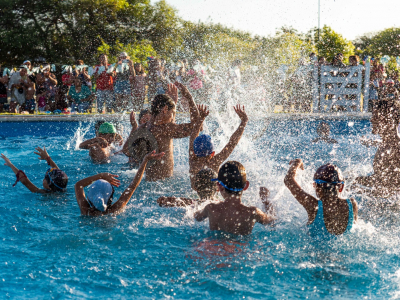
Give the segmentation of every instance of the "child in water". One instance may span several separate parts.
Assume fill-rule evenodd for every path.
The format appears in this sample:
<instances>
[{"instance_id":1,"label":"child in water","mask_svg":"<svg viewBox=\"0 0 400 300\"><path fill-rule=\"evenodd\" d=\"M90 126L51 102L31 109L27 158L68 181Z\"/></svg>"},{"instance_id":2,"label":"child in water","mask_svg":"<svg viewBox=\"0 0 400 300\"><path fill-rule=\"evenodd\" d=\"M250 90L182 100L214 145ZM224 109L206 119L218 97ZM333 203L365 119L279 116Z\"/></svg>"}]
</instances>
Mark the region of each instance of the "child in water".
<instances>
[{"instance_id":1,"label":"child in water","mask_svg":"<svg viewBox=\"0 0 400 300\"><path fill-rule=\"evenodd\" d=\"M261 198L264 204L266 213L255 207L249 207L242 204L241 199L243 191L248 189L249 183L247 180L245 168L239 162L233 161L228 161L221 166L218 173L218 178L212 180L217 182L218 189L225 201L218 203L211 203L206 205L204 209L196 212L194 216L197 221L202 221L209 217L209 222L210 230L219 230L230 233L240 235L247 235L251 233L256 222L263 224L263 225L272 223L275 219L273 208L271 204L268 200L268 191L265 187L260 189Z\"/></svg>"},{"instance_id":2,"label":"child in water","mask_svg":"<svg viewBox=\"0 0 400 300\"><path fill-rule=\"evenodd\" d=\"M321 122L318 126L316 130L317 132L318 138L314 139L312 142L314 143L319 142L323 142L327 143L332 144L338 143L335 139L329 138L330 132L330 128L329 124L325 122Z\"/></svg>"},{"instance_id":3,"label":"child in water","mask_svg":"<svg viewBox=\"0 0 400 300\"><path fill-rule=\"evenodd\" d=\"M37 146L35 154L39 155L39 160L46 160L50 168L46 171L45 176L43 180L43 189L39 188L33 184L22 170L17 169L5 155L1 153L1 156L4 160L6 166L10 167L16 176L16 182L12 185L15 186L19 181L23 184L33 193L43 193L64 192L67 186L68 182L68 177L65 172L59 169L58 167L48 154L45 147L42 149Z\"/></svg>"},{"instance_id":4,"label":"child in water","mask_svg":"<svg viewBox=\"0 0 400 300\"><path fill-rule=\"evenodd\" d=\"M86 141L81 143L79 146L80 149L89 149L89 155L95 163L104 163L108 162L108 158L111 156L111 152L114 144L118 145L122 144L123 140L122 135L118 134L113 124L106 122L101 124L98 131L96 138L90 139Z\"/></svg>"},{"instance_id":5,"label":"child in water","mask_svg":"<svg viewBox=\"0 0 400 300\"><path fill-rule=\"evenodd\" d=\"M356 202L353 198L346 200L339 197L344 187L344 180L339 168L331 164L327 164L318 168L314 176L314 187L319 200L305 192L299 185L295 178L297 171L300 169L304 170L304 166L301 159L297 159L290 162L290 168L285 178L284 183L299 203L306 209L308 216L308 227L311 236L316 238L329 240L333 237L344 234L349 232L353 225L354 221L357 221L358 211L358 207Z\"/></svg>"},{"instance_id":6,"label":"child in water","mask_svg":"<svg viewBox=\"0 0 400 300\"><path fill-rule=\"evenodd\" d=\"M127 187L118 200L112 205L114 190L113 186L119 187L120 181L116 179L117 175L113 175L108 173L102 173L82 179L75 184L75 192L77 201L82 215L95 217L115 213L121 212L128 203L136 189L139 185L143 176L148 160L159 160L165 154L163 153L156 154L154 150L153 152L146 155L137 172L131 184ZM90 184L89 191L85 194L84 188Z\"/></svg>"},{"instance_id":7,"label":"child in water","mask_svg":"<svg viewBox=\"0 0 400 300\"><path fill-rule=\"evenodd\" d=\"M198 105L199 115L191 134L189 144L189 168L192 188L195 189L195 175L204 168L209 168L217 173L220 166L230 155L240 140L248 121L248 118L243 106L238 105L233 109L242 121L236 131L232 135L229 141L221 151L217 154L215 154L214 147L212 143L210 135L199 135L204 119L208 116L209 112L206 106L202 105Z\"/></svg>"},{"instance_id":8,"label":"child in water","mask_svg":"<svg viewBox=\"0 0 400 300\"><path fill-rule=\"evenodd\" d=\"M217 201L215 195L218 190L216 182L212 180L217 178L217 174L212 170L208 168L200 170L197 174L196 173L194 186L193 188L197 193L200 199L198 200L188 198L178 197L165 197L165 196L158 198L157 203L162 207L183 207L193 205L197 203L202 203L208 200Z\"/></svg>"}]
</instances>

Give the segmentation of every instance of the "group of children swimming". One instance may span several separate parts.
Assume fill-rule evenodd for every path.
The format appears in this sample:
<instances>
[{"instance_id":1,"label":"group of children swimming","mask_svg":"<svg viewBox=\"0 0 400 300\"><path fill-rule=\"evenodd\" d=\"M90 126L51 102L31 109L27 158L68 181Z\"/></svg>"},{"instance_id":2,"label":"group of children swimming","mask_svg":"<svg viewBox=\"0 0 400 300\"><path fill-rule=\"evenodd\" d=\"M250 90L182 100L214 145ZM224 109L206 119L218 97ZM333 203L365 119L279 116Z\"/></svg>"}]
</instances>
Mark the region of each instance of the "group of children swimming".
<instances>
[{"instance_id":1,"label":"group of children swimming","mask_svg":"<svg viewBox=\"0 0 400 300\"><path fill-rule=\"evenodd\" d=\"M237 105L234 109L241 121L238 127L226 145L219 153L215 153L211 136L200 133L209 112L205 105L196 105L192 96L184 85L176 83L169 86L166 94L158 95L152 100L150 110L142 111L137 125L134 112L131 116L132 131L125 143L113 124L105 122L100 125L95 138L82 142L79 147L88 150L93 161L99 163L109 162L113 145L121 145L123 153L130 157L130 162L138 167L136 175L117 201L113 202L114 188L121 186L117 175L102 173L82 179L75 184L75 194L82 216L99 216L118 213L124 209L139 185L145 172L147 181L158 181L172 176L174 163L173 152L173 139L189 137L189 169L191 186L197 193L200 199L193 199L178 197L159 197L157 203L163 207L181 207L207 203L204 208L195 212L194 217L198 222L208 218L210 230L217 230L239 235L247 235L251 233L255 223L272 224L276 219L275 209L269 199L269 190L260 186L260 197L264 206L263 210L256 207L244 205L241 200L243 194L249 187L245 168L240 162L227 160L240 140L248 121L247 115L243 106ZM284 183L296 199L306 209L310 235L317 238L330 239L349 232L358 216L357 202L353 199L344 199L340 196L345 184L344 178L339 168L331 164L326 164L318 168L313 178L316 197L309 194L297 183L296 174L305 168L301 158L291 161ZM49 193L66 191L69 177L55 163L45 149L36 148L39 159L47 161L49 168L46 172L43 182L43 188L36 187L22 170L17 169L6 156L1 154L6 166L10 167L16 175L15 185L19 181L34 193ZM380 102L374 111L372 121L373 131L382 135L382 147L387 150L391 147L399 147L400 143L396 128L397 141L393 141L394 135L393 125L400 122L400 108L397 104ZM178 89L189 104L190 123L175 124L176 105L178 98ZM383 170L374 168L375 174L368 177L356 177L356 183L383 188L386 182L378 182L377 178ZM338 143L329 137L329 125L319 125L320 137L316 142ZM220 201L215 197L218 191L225 201Z\"/></svg>"}]
</instances>

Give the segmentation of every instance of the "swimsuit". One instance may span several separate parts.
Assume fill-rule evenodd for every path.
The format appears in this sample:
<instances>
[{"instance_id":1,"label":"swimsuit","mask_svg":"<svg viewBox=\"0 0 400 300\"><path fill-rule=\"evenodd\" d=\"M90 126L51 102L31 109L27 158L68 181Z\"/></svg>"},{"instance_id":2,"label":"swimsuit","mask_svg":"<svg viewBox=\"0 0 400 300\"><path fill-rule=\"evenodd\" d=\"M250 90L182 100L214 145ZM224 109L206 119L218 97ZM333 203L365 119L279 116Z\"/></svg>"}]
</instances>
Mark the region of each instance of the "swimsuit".
<instances>
[{"instance_id":1,"label":"swimsuit","mask_svg":"<svg viewBox=\"0 0 400 300\"><path fill-rule=\"evenodd\" d=\"M323 206L322 201L318 200L318 209L317 214L314 220L311 224L308 225L309 232L312 237L324 240L329 240L337 236L337 235L329 233L325 225L323 211ZM347 198L347 202L349 210L349 214L347 227L343 234L344 234L348 233L351 229L354 221L353 208L351 201Z\"/></svg>"}]
</instances>

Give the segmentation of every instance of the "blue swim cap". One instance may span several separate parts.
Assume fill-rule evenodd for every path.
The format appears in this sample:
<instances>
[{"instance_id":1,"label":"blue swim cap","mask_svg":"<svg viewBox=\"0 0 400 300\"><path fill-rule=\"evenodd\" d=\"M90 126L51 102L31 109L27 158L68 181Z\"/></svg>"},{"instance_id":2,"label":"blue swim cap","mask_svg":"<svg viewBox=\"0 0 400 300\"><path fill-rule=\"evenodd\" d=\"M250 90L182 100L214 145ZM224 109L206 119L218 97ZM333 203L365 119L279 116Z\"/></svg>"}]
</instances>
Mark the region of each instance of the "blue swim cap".
<instances>
[{"instance_id":1,"label":"blue swim cap","mask_svg":"<svg viewBox=\"0 0 400 300\"><path fill-rule=\"evenodd\" d=\"M211 141L211 137L208 135L199 135L195 140L193 144L194 152L195 155L199 157L205 157L211 155L214 150L213 145Z\"/></svg>"}]
</instances>

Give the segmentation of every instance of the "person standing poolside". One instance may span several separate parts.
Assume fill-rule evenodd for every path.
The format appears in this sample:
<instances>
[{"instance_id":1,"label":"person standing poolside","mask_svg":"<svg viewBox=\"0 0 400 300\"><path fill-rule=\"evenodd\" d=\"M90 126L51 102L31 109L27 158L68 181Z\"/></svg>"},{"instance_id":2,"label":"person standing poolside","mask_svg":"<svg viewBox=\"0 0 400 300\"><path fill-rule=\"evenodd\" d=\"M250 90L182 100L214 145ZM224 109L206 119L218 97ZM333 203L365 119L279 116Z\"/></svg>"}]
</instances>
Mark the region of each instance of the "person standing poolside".
<instances>
[{"instance_id":1,"label":"person standing poolside","mask_svg":"<svg viewBox=\"0 0 400 300\"><path fill-rule=\"evenodd\" d=\"M45 193L64 192L67 186L68 182L68 177L64 171L60 170L53 160L51 158L47 152L45 146L42 150L39 146L34 153L38 155L40 160L46 160L50 168L46 171L45 176L42 183L43 185L43 189L39 188L32 183L24 172L15 167L7 157L3 154L0 155L4 160L6 166L10 167L16 176L16 181L13 185L15 187L19 180L23 184L33 193Z\"/></svg>"},{"instance_id":2,"label":"person standing poolside","mask_svg":"<svg viewBox=\"0 0 400 300\"><path fill-rule=\"evenodd\" d=\"M247 179L245 168L239 162L233 161L228 161L221 166L218 173L218 178L212 180L217 182L218 189L225 201L218 203L211 203L206 205L204 209L196 212L194 216L197 221L202 221L209 217L209 222L210 230L218 230L238 235L246 235L251 234L253 228L256 222L264 225L272 223L275 219L275 215L273 207L268 199L269 191L265 188L260 188L260 195L265 208L266 213L255 207L244 206L241 201L243 191L247 190L249 186Z\"/></svg>"},{"instance_id":3,"label":"person standing poolside","mask_svg":"<svg viewBox=\"0 0 400 300\"><path fill-rule=\"evenodd\" d=\"M192 96L184 85L177 82L173 86L173 84L168 85L168 95L166 94L157 95L151 103L152 120L141 126L138 128L147 128L154 137L157 142L159 152L166 152L163 160L157 161L153 164L147 166L146 173L146 180L153 181L164 179L173 176L174 161L173 154L173 139L188 137L193 129L195 121L198 116L198 110ZM191 123L175 124L176 104L178 97L178 92L177 87L181 90L182 96L188 99ZM169 95L173 97L172 99Z\"/></svg>"},{"instance_id":4,"label":"person standing poolside","mask_svg":"<svg viewBox=\"0 0 400 300\"><path fill-rule=\"evenodd\" d=\"M27 70L25 67L21 67L18 72L15 72L12 74L8 83L9 87L8 87L11 92L11 102L18 103L16 104L23 105L25 102L25 92L23 88L23 84L24 82L27 77Z\"/></svg>"},{"instance_id":5,"label":"person standing poolside","mask_svg":"<svg viewBox=\"0 0 400 300\"><path fill-rule=\"evenodd\" d=\"M95 163L108 163L113 149L115 144L118 145L122 145L123 139L120 134L118 134L115 128L112 124L105 122L100 125L98 132L97 137L88 140L81 143L79 146L80 149L89 149L89 155Z\"/></svg>"},{"instance_id":6,"label":"person standing poolside","mask_svg":"<svg viewBox=\"0 0 400 300\"><path fill-rule=\"evenodd\" d=\"M161 61L158 59L152 59L148 61L149 71L147 78L148 92L148 97L149 101L155 97L156 95L165 94L168 88L168 83L167 79L163 76L162 69Z\"/></svg>"},{"instance_id":7,"label":"person standing poolside","mask_svg":"<svg viewBox=\"0 0 400 300\"><path fill-rule=\"evenodd\" d=\"M74 85L71 86L67 97L72 102L71 105L71 112L75 112L84 113L88 111L92 102L92 94L90 88L86 85L83 84L81 77L75 77L74 81Z\"/></svg>"},{"instance_id":8,"label":"person standing poolside","mask_svg":"<svg viewBox=\"0 0 400 300\"><path fill-rule=\"evenodd\" d=\"M132 61L126 52L121 52L118 58L118 62L115 67L116 71L116 75L114 85L115 101L115 105L114 110L119 112L124 111L131 102L131 82L135 77L135 72Z\"/></svg>"},{"instance_id":9,"label":"person standing poolside","mask_svg":"<svg viewBox=\"0 0 400 300\"><path fill-rule=\"evenodd\" d=\"M304 170L304 166L301 159L297 159L290 162L290 168L284 180L285 184L295 198L305 209L308 215L308 220L307 224L309 229L310 235L315 238L323 240L329 240L335 237L349 232L358 216L358 207L356 201L352 198L347 200L340 198L340 194L343 190L344 186L344 179L339 168L331 164L327 164L318 168L314 176L314 186L317 196L320 200L305 192L296 181L296 174L299 169Z\"/></svg>"},{"instance_id":10,"label":"person standing poolside","mask_svg":"<svg viewBox=\"0 0 400 300\"><path fill-rule=\"evenodd\" d=\"M23 86L25 93L25 98L26 100L24 106L25 110L26 110L31 114L33 114L36 108L36 99L35 101L36 85L35 87L36 77L33 75L29 75L23 85Z\"/></svg>"},{"instance_id":11,"label":"person standing poolside","mask_svg":"<svg viewBox=\"0 0 400 300\"><path fill-rule=\"evenodd\" d=\"M240 125L230 138L229 142L225 146L219 153L215 154L214 148L210 136L204 134L199 136L204 120L209 113L206 106L198 105L199 117L194 126L190 136L189 147L189 164L190 168L189 170L192 188L195 188L195 175L201 170L205 168L209 168L216 172L218 172L220 166L231 154L240 140L242 136L248 121L248 118L243 106L237 105L234 109L241 121Z\"/></svg>"},{"instance_id":12,"label":"person standing poolside","mask_svg":"<svg viewBox=\"0 0 400 300\"><path fill-rule=\"evenodd\" d=\"M140 63L136 63L134 64L135 74L136 74L133 79L133 111L138 111L142 110L144 105L146 93L146 86L147 76L142 65Z\"/></svg>"},{"instance_id":13,"label":"person standing poolside","mask_svg":"<svg viewBox=\"0 0 400 300\"><path fill-rule=\"evenodd\" d=\"M111 112L114 106L114 93L113 78L114 72L110 74L107 72L109 67L107 55L103 54L99 56L100 64L96 66L94 72L93 76L96 81L96 95L97 107L98 113L102 113L104 104L106 107L106 112Z\"/></svg>"},{"instance_id":14,"label":"person standing poolside","mask_svg":"<svg viewBox=\"0 0 400 300\"><path fill-rule=\"evenodd\" d=\"M400 138L398 132L398 126L400 122L400 105L397 100L384 99L375 101L373 108L371 122L373 134L378 134L381 138L378 149L374 157L373 166L374 174L367 176L361 176L356 178L355 183L360 184L369 188L374 188L371 192L373 195L381 197L388 197L400 192Z\"/></svg>"},{"instance_id":15,"label":"person standing poolside","mask_svg":"<svg viewBox=\"0 0 400 300\"><path fill-rule=\"evenodd\" d=\"M118 187L120 186L120 181L116 179L117 175L113 175L108 173L101 173L78 181L75 185L75 194L82 215L87 216L92 216L94 217L117 213L121 212L125 207L131 198L136 189L139 185L143 176L148 161L153 160L159 160L163 157L164 153L155 154L155 151L146 155L137 172L131 184L127 187L118 200L113 204L112 204L114 192L113 186ZM89 185L89 191L85 194L84 188Z\"/></svg>"}]
</instances>

